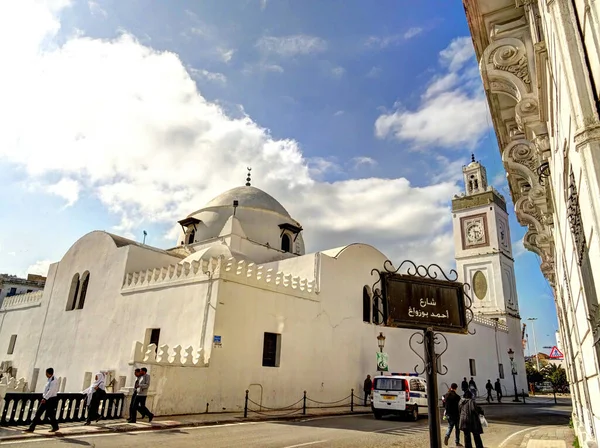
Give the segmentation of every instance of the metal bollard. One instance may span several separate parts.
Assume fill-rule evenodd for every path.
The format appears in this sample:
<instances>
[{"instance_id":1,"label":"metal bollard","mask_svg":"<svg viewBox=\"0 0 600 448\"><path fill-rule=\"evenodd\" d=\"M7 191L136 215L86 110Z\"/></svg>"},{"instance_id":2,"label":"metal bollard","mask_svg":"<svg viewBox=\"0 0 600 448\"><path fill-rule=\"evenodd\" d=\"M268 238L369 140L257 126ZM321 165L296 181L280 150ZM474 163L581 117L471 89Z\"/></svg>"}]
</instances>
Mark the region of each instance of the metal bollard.
<instances>
[{"instance_id":1,"label":"metal bollard","mask_svg":"<svg viewBox=\"0 0 600 448\"><path fill-rule=\"evenodd\" d=\"M554 404L556 405L557 403L556 390L553 391L554 399Z\"/></svg>"},{"instance_id":2,"label":"metal bollard","mask_svg":"<svg viewBox=\"0 0 600 448\"><path fill-rule=\"evenodd\" d=\"M244 418L247 418L248 408L249 392L247 389L245 392L245 399L244 414Z\"/></svg>"},{"instance_id":3,"label":"metal bollard","mask_svg":"<svg viewBox=\"0 0 600 448\"><path fill-rule=\"evenodd\" d=\"M303 396L303 415L306 415L306 401L307 399L306 395L306 391L304 391Z\"/></svg>"},{"instance_id":4,"label":"metal bollard","mask_svg":"<svg viewBox=\"0 0 600 448\"><path fill-rule=\"evenodd\" d=\"M350 402L351 412L355 411L354 410L354 389L351 389L351 404Z\"/></svg>"},{"instance_id":5,"label":"metal bollard","mask_svg":"<svg viewBox=\"0 0 600 448\"><path fill-rule=\"evenodd\" d=\"M526 404L526 400L525 402L526 395L524 389L522 389L523 403Z\"/></svg>"}]
</instances>

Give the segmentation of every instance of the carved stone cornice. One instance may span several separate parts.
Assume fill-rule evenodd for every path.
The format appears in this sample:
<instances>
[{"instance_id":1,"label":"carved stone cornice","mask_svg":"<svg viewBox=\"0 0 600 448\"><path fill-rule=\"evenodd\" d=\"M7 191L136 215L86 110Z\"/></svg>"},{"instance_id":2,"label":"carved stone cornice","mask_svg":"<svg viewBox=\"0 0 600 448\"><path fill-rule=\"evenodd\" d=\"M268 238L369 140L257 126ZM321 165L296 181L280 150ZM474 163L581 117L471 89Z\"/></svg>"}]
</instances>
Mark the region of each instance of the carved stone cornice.
<instances>
[{"instance_id":1,"label":"carved stone cornice","mask_svg":"<svg viewBox=\"0 0 600 448\"><path fill-rule=\"evenodd\" d=\"M600 141L600 123L596 123L586 127L577 131L574 137L575 146L577 151L579 151L581 147L591 142Z\"/></svg>"}]
</instances>

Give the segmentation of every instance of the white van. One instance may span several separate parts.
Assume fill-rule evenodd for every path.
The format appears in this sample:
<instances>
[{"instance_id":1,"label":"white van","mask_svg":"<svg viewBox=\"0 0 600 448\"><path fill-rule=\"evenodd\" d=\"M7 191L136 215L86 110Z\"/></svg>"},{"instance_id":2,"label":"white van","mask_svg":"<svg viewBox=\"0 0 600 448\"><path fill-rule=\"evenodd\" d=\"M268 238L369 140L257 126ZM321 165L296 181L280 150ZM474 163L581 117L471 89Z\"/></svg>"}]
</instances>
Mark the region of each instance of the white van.
<instances>
[{"instance_id":1,"label":"white van","mask_svg":"<svg viewBox=\"0 0 600 448\"><path fill-rule=\"evenodd\" d=\"M414 421L418 420L419 415L427 415L427 393L426 380L420 377L416 374L404 373L394 373L390 375L380 376L375 376L373 380L372 403L371 405L375 419L380 419L383 415L394 414L405 415Z\"/></svg>"}]
</instances>

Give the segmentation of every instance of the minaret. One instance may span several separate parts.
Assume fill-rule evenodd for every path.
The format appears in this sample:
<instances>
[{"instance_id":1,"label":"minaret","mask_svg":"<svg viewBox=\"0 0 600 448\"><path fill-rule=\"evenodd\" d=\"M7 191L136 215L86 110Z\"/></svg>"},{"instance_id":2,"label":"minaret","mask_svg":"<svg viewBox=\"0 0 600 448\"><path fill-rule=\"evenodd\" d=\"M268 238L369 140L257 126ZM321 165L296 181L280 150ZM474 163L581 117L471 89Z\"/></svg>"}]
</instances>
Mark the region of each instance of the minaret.
<instances>
[{"instance_id":1,"label":"minaret","mask_svg":"<svg viewBox=\"0 0 600 448\"><path fill-rule=\"evenodd\" d=\"M518 318L519 312L512 251L505 198L487 182L486 168L472 156L471 162L462 168L466 192L453 198L452 205L456 263L459 280L470 284L473 298L473 310L475 314L481 314L491 318L500 318L505 321L508 315Z\"/></svg>"}]
</instances>

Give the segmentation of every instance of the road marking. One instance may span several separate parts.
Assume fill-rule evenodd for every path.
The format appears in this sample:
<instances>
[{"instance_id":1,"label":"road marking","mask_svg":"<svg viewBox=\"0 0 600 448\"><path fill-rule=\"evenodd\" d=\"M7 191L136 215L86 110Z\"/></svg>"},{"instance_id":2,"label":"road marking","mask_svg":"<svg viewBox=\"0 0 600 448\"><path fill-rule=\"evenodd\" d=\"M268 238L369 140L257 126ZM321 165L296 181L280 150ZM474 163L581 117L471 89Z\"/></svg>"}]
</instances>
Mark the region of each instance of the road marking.
<instances>
[{"instance_id":1,"label":"road marking","mask_svg":"<svg viewBox=\"0 0 600 448\"><path fill-rule=\"evenodd\" d=\"M222 427L245 425L253 425L277 422L274 420L272 421L250 422L240 422L217 425L207 425L191 427L167 427L148 430L124 431L110 431L94 434L68 434L62 433L57 436L37 438L14 440L8 440L0 442L3 445L30 443L47 442L50 440L79 439L113 436L125 434L146 434L155 431L166 431L175 429L188 431L191 430L214 429Z\"/></svg>"},{"instance_id":2,"label":"road marking","mask_svg":"<svg viewBox=\"0 0 600 448\"><path fill-rule=\"evenodd\" d=\"M362 415L368 415L366 414L350 414L348 415L327 416L321 417L310 418L306 418L298 421L301 422L299 423L310 421L324 420L329 419L348 418L355 417L359 417Z\"/></svg>"},{"instance_id":3,"label":"road marking","mask_svg":"<svg viewBox=\"0 0 600 448\"><path fill-rule=\"evenodd\" d=\"M316 441L299 444L287 446L282 448L295 448L307 446L316 444L321 443L327 442L327 440L319 440L321 441Z\"/></svg>"},{"instance_id":4,"label":"road marking","mask_svg":"<svg viewBox=\"0 0 600 448\"><path fill-rule=\"evenodd\" d=\"M534 430L540 427L533 427L531 428L527 428L516 432L512 434L502 441L498 448L503 448L508 441L515 436L525 432Z\"/></svg>"}]
</instances>

